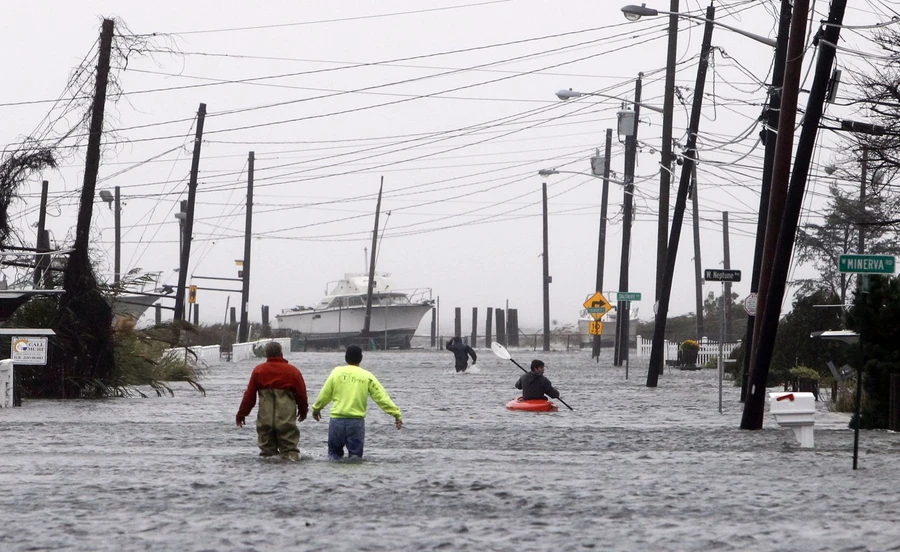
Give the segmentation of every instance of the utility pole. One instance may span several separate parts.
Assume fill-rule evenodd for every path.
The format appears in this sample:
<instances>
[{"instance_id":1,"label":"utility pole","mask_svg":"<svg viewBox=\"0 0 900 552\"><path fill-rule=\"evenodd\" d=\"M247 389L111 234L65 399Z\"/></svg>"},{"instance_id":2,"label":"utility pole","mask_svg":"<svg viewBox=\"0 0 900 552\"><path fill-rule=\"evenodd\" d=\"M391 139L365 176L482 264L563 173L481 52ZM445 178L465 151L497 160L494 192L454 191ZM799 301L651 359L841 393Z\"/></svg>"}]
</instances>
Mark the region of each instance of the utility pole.
<instances>
[{"instance_id":1,"label":"utility pole","mask_svg":"<svg viewBox=\"0 0 900 552\"><path fill-rule=\"evenodd\" d=\"M49 250L49 242L45 249L43 241L45 229L48 192L49 184L45 179L42 184L36 244L36 248L40 252L44 252L44 249ZM33 275L34 287L38 287L41 279L42 271L49 266L49 259L47 255L38 255L35 262L35 269Z\"/></svg>"},{"instance_id":2,"label":"utility pole","mask_svg":"<svg viewBox=\"0 0 900 552\"><path fill-rule=\"evenodd\" d=\"M725 330L724 335L727 340L730 340L732 330L731 311L731 302L732 284L729 280L723 283L723 300L724 317L723 321ZM727 270L731 269L730 262L729 226L728 219L728 211L722 212L723 234L723 268Z\"/></svg>"},{"instance_id":3,"label":"utility pole","mask_svg":"<svg viewBox=\"0 0 900 552\"><path fill-rule=\"evenodd\" d=\"M861 168L860 191L859 205L860 213L859 220L865 220L866 198L866 190L868 166L868 147L864 145L862 149ZM858 254L863 254L865 251L865 244L866 238L865 229L865 225L859 225L858 230ZM858 275L858 285L865 275Z\"/></svg>"},{"instance_id":4,"label":"utility pole","mask_svg":"<svg viewBox=\"0 0 900 552\"><path fill-rule=\"evenodd\" d=\"M632 217L633 209L634 173L636 161L637 140L642 84L642 74L635 80L635 94L632 127L627 129L627 120L625 131L625 145L624 196L622 246L620 265L619 291L624 292L629 291L629 270ZM614 364L620 367L627 355L629 346L630 314L625 311L630 308L630 303L625 301L617 301L616 321L617 319L616 347L614 357ZM620 132L623 127L620 121Z\"/></svg>"},{"instance_id":5,"label":"utility pole","mask_svg":"<svg viewBox=\"0 0 900 552\"><path fill-rule=\"evenodd\" d=\"M781 223L777 228L776 245L773 253L768 285L760 286L760 296L765 288L767 292L761 318L757 320L758 337L751 365L749 388L740 427L744 429L762 429L765 406L765 395L768 370L774 347L796 232L802 207L808 173L822 113L835 52L834 44L838 43L847 0L834 0L831 5L827 23L823 24L824 29L815 70L790 175L790 186L784 200L784 208L779 217ZM804 36L807 7L804 0L795 0L793 19L803 18L795 50L794 20L792 25L785 78L785 94L783 98L773 181L773 198L777 180L779 155L783 149L789 168L791 164L792 141L782 145L782 122L789 122L793 131L793 119L784 120L786 110L796 113L796 95L791 108L788 83L791 64L802 62L802 53L805 47ZM767 275L764 263L761 275L764 280ZM767 230L766 243L770 239Z\"/></svg>"},{"instance_id":6,"label":"utility pole","mask_svg":"<svg viewBox=\"0 0 900 552\"><path fill-rule=\"evenodd\" d=\"M375 282L375 266L377 247L377 240L380 210L383 186L383 177L382 175L376 205L375 219L372 242L371 251L367 290L366 307L362 336L369 337L371 319L372 295Z\"/></svg>"},{"instance_id":7,"label":"utility pole","mask_svg":"<svg viewBox=\"0 0 900 552\"><path fill-rule=\"evenodd\" d=\"M754 254L754 260L750 285L750 302L758 301L759 282L768 216L768 208L775 151L777 140L777 130L782 93L781 88L783 83L792 10L792 0L781 0L779 27L773 64L772 80L769 92L769 102L766 111L766 122L761 133L761 138L765 146L763 167ZM754 332L755 322L755 314L749 314L744 342L744 356L742 374L741 402L745 403L749 377L751 351L755 342ZM751 309L754 313L758 312L758 306L753 308L751 302Z\"/></svg>"},{"instance_id":8,"label":"utility pole","mask_svg":"<svg viewBox=\"0 0 900 552\"><path fill-rule=\"evenodd\" d=\"M543 219L543 351L550 351L550 320L549 285L552 279L549 273L548 246L548 210L547 185L545 181L542 185Z\"/></svg>"},{"instance_id":9,"label":"utility pole","mask_svg":"<svg viewBox=\"0 0 900 552\"><path fill-rule=\"evenodd\" d=\"M181 321L185 319L184 304L184 298L191 247L193 222L202 138L206 109L206 103L199 103L197 122L189 182L187 211L185 216L180 259L178 285L176 291L174 321Z\"/></svg>"},{"instance_id":10,"label":"utility pole","mask_svg":"<svg viewBox=\"0 0 900 552\"><path fill-rule=\"evenodd\" d=\"M659 200L657 257L655 299L658 300L662 289L665 270L665 264L668 233L668 219L670 196L672 161L672 134L675 88L675 69L677 58L677 39L679 19L679 0L670 0L667 57L664 95L662 133L661 162Z\"/></svg>"},{"instance_id":11,"label":"utility pole","mask_svg":"<svg viewBox=\"0 0 900 552\"><path fill-rule=\"evenodd\" d=\"M67 372L82 381L102 380L116 367L110 332L113 318L112 310L104 298L98 292L96 279L92 271L88 252L93 205L100 160L100 152L114 28L114 21L105 18L102 23L95 82L95 91L92 103L88 142L85 154L85 168L73 248L68 260L64 276L64 291L59 310L61 314L57 331L67 341L77 343L77 355L73 352L74 345L68 350L74 357L62 362L71 363L73 372ZM63 396L69 395L69 385L63 384Z\"/></svg>"},{"instance_id":12,"label":"utility pole","mask_svg":"<svg viewBox=\"0 0 900 552\"><path fill-rule=\"evenodd\" d=\"M706 12L706 20L693 98L683 164L676 197L666 255L666 270L663 281L664 285L658 301L651 352L648 370L647 387L657 387L659 375L662 371L666 323L677 254L688 191L697 155L696 146L703 100L703 94L708 64L715 13L715 6L709 5Z\"/></svg>"},{"instance_id":13,"label":"utility pole","mask_svg":"<svg viewBox=\"0 0 900 552\"><path fill-rule=\"evenodd\" d=\"M612 129L606 129L606 137L604 163L602 170L603 184L602 182L600 225L598 243L598 251L596 281L596 291L602 293L603 289L603 285L605 264L605 252L606 232L608 212L608 203L611 151L612 143ZM599 362L601 339L601 335L595 334L592 341L592 357L596 358L596 362ZM596 175L596 170L591 171Z\"/></svg>"},{"instance_id":14,"label":"utility pole","mask_svg":"<svg viewBox=\"0 0 900 552\"><path fill-rule=\"evenodd\" d=\"M114 191L114 245L114 283L117 284L120 282L121 274L121 213L120 190L120 186L115 186Z\"/></svg>"},{"instance_id":15,"label":"utility pole","mask_svg":"<svg viewBox=\"0 0 900 552\"><path fill-rule=\"evenodd\" d=\"M253 194L254 168L254 152L250 151L248 157L248 174L247 195L245 228L244 251L242 267L242 278L241 311L240 322L238 334L238 341L244 344L248 339L248 311L251 258L252 216Z\"/></svg>"},{"instance_id":16,"label":"utility pole","mask_svg":"<svg viewBox=\"0 0 900 552\"><path fill-rule=\"evenodd\" d=\"M696 162L691 170L691 192L693 219L694 270L695 280L695 299L696 321L696 339L699 341L704 335L703 278L702 261L700 239L699 208L697 180Z\"/></svg>"}]
</instances>

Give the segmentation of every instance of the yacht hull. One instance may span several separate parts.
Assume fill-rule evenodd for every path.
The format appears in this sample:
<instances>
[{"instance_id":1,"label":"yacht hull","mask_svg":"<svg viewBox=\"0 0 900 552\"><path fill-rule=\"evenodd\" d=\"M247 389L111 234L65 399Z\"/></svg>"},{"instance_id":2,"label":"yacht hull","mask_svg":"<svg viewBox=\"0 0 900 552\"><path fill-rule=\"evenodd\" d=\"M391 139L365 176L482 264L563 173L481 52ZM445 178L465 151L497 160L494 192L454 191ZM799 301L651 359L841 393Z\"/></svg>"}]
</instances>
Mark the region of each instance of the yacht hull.
<instances>
[{"instance_id":1,"label":"yacht hull","mask_svg":"<svg viewBox=\"0 0 900 552\"><path fill-rule=\"evenodd\" d=\"M431 304L413 304L409 305L372 306L369 336L362 336L366 310L364 306L333 309L308 310L295 312L286 312L275 316L280 328L290 329L294 336L294 342L301 347L327 348L340 347L354 343L370 348L409 348L411 339L414 335L424 315L432 309Z\"/></svg>"}]
</instances>

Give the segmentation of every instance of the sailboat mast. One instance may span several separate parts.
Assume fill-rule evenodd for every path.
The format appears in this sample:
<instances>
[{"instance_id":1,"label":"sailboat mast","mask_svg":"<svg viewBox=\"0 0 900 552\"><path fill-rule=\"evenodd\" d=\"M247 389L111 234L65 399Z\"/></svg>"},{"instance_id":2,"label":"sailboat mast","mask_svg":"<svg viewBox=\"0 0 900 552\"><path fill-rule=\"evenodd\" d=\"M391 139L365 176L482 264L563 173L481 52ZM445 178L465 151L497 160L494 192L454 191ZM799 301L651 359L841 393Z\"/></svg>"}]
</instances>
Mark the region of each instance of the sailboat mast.
<instances>
[{"instance_id":1,"label":"sailboat mast","mask_svg":"<svg viewBox=\"0 0 900 552\"><path fill-rule=\"evenodd\" d=\"M377 200L370 261L366 305L366 310L362 335L369 336L371 318L372 298L373 292L375 273L376 250L379 224L379 219L383 185L383 176L382 176Z\"/></svg>"}]
</instances>

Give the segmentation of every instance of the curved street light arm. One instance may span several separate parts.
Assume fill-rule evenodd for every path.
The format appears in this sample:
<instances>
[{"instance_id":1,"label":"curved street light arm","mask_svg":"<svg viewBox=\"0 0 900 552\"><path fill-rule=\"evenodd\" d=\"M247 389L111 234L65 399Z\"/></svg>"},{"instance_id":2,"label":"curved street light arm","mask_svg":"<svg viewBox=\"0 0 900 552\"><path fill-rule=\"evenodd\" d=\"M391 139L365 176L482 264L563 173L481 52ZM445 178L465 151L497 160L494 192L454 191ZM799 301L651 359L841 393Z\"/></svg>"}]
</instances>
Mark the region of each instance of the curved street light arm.
<instances>
[{"instance_id":1,"label":"curved street light arm","mask_svg":"<svg viewBox=\"0 0 900 552\"><path fill-rule=\"evenodd\" d=\"M664 11L648 8L645 6L627 5L620 9L629 21L635 21L644 16L669 15L675 15L679 17L705 22L709 21L704 17L686 13ZM776 40L739 29L718 21L712 21L714 25L719 26L746 37L774 48L776 45Z\"/></svg>"},{"instance_id":2,"label":"curved street light arm","mask_svg":"<svg viewBox=\"0 0 900 552\"><path fill-rule=\"evenodd\" d=\"M556 95L560 100L565 100L587 96L594 96L618 100L624 102L634 105L636 102L620 97L601 93L581 92L570 89L564 90L566 89L557 91ZM639 102L636 103L641 107L653 111L660 113L663 113L663 109L650 105Z\"/></svg>"}]
</instances>

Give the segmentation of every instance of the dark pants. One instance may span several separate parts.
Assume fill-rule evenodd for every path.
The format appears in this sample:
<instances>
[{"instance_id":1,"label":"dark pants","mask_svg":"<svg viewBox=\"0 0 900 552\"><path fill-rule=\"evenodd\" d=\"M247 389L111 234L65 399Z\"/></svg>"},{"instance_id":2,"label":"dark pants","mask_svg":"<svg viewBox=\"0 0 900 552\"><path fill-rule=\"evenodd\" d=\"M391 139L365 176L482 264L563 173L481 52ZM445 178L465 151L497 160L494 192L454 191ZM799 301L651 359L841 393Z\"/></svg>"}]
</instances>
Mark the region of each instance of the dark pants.
<instances>
[{"instance_id":1,"label":"dark pants","mask_svg":"<svg viewBox=\"0 0 900 552\"><path fill-rule=\"evenodd\" d=\"M344 455L344 447L346 447L348 456L353 457L361 458L363 454L365 435L365 418L331 418L329 422L328 451L329 458L335 460L342 458Z\"/></svg>"},{"instance_id":2,"label":"dark pants","mask_svg":"<svg viewBox=\"0 0 900 552\"><path fill-rule=\"evenodd\" d=\"M466 364L460 365L456 365L456 372L465 372L468 366L467 363Z\"/></svg>"},{"instance_id":3,"label":"dark pants","mask_svg":"<svg viewBox=\"0 0 900 552\"><path fill-rule=\"evenodd\" d=\"M260 455L265 457L279 455L287 459L297 460L299 455L298 445L299 441L299 431L296 420L297 414L296 400L292 391L279 389L261 389L258 393L257 431Z\"/></svg>"}]
</instances>

